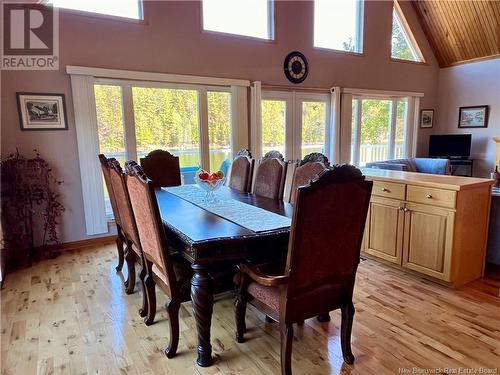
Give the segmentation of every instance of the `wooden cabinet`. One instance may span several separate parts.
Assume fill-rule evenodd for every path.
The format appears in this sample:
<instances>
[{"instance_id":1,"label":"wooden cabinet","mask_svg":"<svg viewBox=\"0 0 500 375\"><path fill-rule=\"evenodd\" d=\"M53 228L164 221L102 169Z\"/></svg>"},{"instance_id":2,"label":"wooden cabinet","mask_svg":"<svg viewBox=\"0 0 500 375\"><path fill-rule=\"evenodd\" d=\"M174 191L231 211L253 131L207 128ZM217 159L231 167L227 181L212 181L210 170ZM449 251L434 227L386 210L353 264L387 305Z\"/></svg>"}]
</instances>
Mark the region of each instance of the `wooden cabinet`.
<instances>
[{"instance_id":1,"label":"wooden cabinet","mask_svg":"<svg viewBox=\"0 0 500 375\"><path fill-rule=\"evenodd\" d=\"M363 169L363 173L374 182L362 248L363 254L374 257L409 270L443 281L453 286L459 286L482 276L484 268L492 180L447 176L429 175L406 172Z\"/></svg>"},{"instance_id":2,"label":"wooden cabinet","mask_svg":"<svg viewBox=\"0 0 500 375\"><path fill-rule=\"evenodd\" d=\"M397 264L401 264L402 254L402 249L404 210L404 203L397 200L390 199L373 196L371 200L367 220L367 229L365 233L365 246L364 251L367 253Z\"/></svg>"}]
</instances>

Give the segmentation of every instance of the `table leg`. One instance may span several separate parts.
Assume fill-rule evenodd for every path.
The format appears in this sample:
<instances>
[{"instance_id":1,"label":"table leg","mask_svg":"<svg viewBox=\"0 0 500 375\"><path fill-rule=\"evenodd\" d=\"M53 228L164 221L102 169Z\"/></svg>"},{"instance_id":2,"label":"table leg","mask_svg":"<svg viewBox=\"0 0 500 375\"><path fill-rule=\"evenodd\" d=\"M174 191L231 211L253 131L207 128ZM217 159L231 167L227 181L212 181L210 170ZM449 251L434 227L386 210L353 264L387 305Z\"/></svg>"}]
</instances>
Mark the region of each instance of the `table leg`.
<instances>
[{"instance_id":1,"label":"table leg","mask_svg":"<svg viewBox=\"0 0 500 375\"><path fill-rule=\"evenodd\" d=\"M191 296L193 308L193 311L196 322L198 337L198 354L197 363L199 366L206 367L212 365L212 349L210 339L211 321L213 310L213 295L211 279L206 267L198 264L193 264L192 267L195 273L192 278L191 283Z\"/></svg>"}]
</instances>

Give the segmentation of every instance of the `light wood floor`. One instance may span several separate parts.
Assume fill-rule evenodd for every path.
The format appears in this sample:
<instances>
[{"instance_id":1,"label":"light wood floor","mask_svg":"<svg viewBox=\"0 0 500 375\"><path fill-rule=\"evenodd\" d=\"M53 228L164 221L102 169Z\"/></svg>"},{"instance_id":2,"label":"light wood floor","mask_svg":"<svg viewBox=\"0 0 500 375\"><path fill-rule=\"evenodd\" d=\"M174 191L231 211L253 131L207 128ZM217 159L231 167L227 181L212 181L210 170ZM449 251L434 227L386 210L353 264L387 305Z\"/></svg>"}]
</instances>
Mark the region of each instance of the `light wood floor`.
<instances>
[{"instance_id":1,"label":"light wood floor","mask_svg":"<svg viewBox=\"0 0 500 375\"><path fill-rule=\"evenodd\" d=\"M215 365L205 369L194 365L196 354L195 325L189 302L182 305L181 312L181 338L177 357L169 360L161 352L168 341L168 317L161 306L155 324L146 328L137 312L141 300L139 291L127 297L122 289L123 275L115 272L115 249L112 245L66 252L56 259L44 261L32 267L9 274L1 294L1 374L219 374L279 374L279 333L275 324L266 324L263 315L250 308L247 323L249 330L246 344L237 344L234 339L233 307L231 298L219 300L215 305L212 327L212 341L216 358ZM485 368L496 369L500 364L500 302L497 283L482 281L455 291L381 265L368 259L360 264L355 295L356 312L353 331L353 349L356 359L354 366L343 365L339 340L340 312L331 312L331 323L319 323L312 318L301 327L296 327L293 348L293 369L295 374L393 374L404 373L400 368L460 368ZM160 305L165 299L158 290Z\"/></svg>"}]
</instances>

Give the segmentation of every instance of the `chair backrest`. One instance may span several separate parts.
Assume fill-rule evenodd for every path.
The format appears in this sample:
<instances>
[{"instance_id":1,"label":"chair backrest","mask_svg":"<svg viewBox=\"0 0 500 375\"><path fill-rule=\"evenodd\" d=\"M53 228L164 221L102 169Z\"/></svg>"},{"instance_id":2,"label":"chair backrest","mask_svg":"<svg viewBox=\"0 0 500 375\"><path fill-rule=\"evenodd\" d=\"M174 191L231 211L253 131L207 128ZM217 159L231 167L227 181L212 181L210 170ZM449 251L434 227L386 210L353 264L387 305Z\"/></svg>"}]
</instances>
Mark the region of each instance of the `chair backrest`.
<instances>
[{"instance_id":1,"label":"chair backrest","mask_svg":"<svg viewBox=\"0 0 500 375\"><path fill-rule=\"evenodd\" d=\"M117 159L113 158L108 158L103 154L99 154L98 156L100 163L106 186L110 200L111 205L115 221L120 227L122 226L118 211L117 204L114 192L112 186L110 178L110 163Z\"/></svg>"},{"instance_id":2,"label":"chair backrest","mask_svg":"<svg viewBox=\"0 0 500 375\"><path fill-rule=\"evenodd\" d=\"M290 203L293 204L296 202L297 193L299 187L309 184L309 182L317 177L326 167L322 162L314 161L304 163L300 162L300 165L296 167L294 172L290 195Z\"/></svg>"},{"instance_id":3,"label":"chair backrest","mask_svg":"<svg viewBox=\"0 0 500 375\"><path fill-rule=\"evenodd\" d=\"M274 157L267 157L265 156L258 160L255 166L255 170L253 186L252 192L256 195L276 200L278 199L282 199L286 174L287 163L286 163L281 159Z\"/></svg>"},{"instance_id":4,"label":"chair backrest","mask_svg":"<svg viewBox=\"0 0 500 375\"><path fill-rule=\"evenodd\" d=\"M176 186L181 185L181 178L179 158L164 150L153 150L145 157L140 159L140 163L148 178L152 180L152 183L155 188L162 187Z\"/></svg>"},{"instance_id":5,"label":"chair backrest","mask_svg":"<svg viewBox=\"0 0 500 375\"><path fill-rule=\"evenodd\" d=\"M320 176L309 184L299 188L292 221L286 270L289 276L289 281L287 291L287 301L302 294L320 290L328 285L336 285L341 287L344 293L351 293L360 256L360 251L366 218L372 189L372 181L366 181L360 170L353 166L344 164L323 171Z\"/></svg>"},{"instance_id":6,"label":"chair backrest","mask_svg":"<svg viewBox=\"0 0 500 375\"><path fill-rule=\"evenodd\" d=\"M119 162L113 159L110 163L110 178L112 189L114 193L121 223L121 227L124 234L128 241L132 241L135 246L135 250L140 250L140 244L135 221L128 193L125 182L125 177Z\"/></svg>"},{"instance_id":7,"label":"chair backrest","mask_svg":"<svg viewBox=\"0 0 500 375\"><path fill-rule=\"evenodd\" d=\"M284 162L284 156L279 151L275 150L271 150L266 153L263 158L274 158L279 159L279 160Z\"/></svg>"},{"instance_id":8,"label":"chair backrest","mask_svg":"<svg viewBox=\"0 0 500 375\"><path fill-rule=\"evenodd\" d=\"M329 167L329 163L328 159L324 154L320 153L311 153L307 155L300 161L300 165L303 165L310 162L318 162L322 163L325 167Z\"/></svg>"},{"instance_id":9,"label":"chair backrest","mask_svg":"<svg viewBox=\"0 0 500 375\"><path fill-rule=\"evenodd\" d=\"M254 162L251 154L248 150L244 149L238 152L232 163L230 177L228 186L234 189L245 192L249 192L251 187Z\"/></svg>"},{"instance_id":10,"label":"chair backrest","mask_svg":"<svg viewBox=\"0 0 500 375\"><path fill-rule=\"evenodd\" d=\"M169 290L165 291L170 297L179 292L177 281L170 258L165 234L155 194L155 188L151 180L145 174L143 168L133 161L126 162L126 183L142 247L143 253L147 261L154 263L164 274L166 278Z\"/></svg>"}]
</instances>

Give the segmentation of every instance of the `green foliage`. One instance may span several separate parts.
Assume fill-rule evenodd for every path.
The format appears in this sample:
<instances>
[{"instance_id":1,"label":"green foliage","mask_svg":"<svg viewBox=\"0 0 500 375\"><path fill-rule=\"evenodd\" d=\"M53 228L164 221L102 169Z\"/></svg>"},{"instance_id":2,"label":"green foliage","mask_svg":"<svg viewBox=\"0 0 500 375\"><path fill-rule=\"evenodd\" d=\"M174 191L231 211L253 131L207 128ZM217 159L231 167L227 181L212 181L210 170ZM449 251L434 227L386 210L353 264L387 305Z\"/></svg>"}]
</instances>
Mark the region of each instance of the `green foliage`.
<instances>
[{"instance_id":1,"label":"green foliage","mask_svg":"<svg viewBox=\"0 0 500 375\"><path fill-rule=\"evenodd\" d=\"M419 61L414 55L406 39L403 31L396 18L396 14L393 14L392 25L392 43L391 56L398 59L414 61Z\"/></svg>"},{"instance_id":2,"label":"green foliage","mask_svg":"<svg viewBox=\"0 0 500 375\"><path fill-rule=\"evenodd\" d=\"M261 112L262 114L262 143L264 147L271 147L280 146L285 144L285 128L286 108L286 104L284 101L274 100L263 100Z\"/></svg>"}]
</instances>

